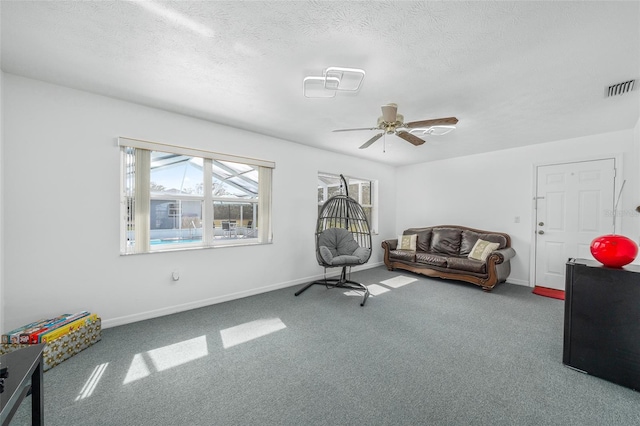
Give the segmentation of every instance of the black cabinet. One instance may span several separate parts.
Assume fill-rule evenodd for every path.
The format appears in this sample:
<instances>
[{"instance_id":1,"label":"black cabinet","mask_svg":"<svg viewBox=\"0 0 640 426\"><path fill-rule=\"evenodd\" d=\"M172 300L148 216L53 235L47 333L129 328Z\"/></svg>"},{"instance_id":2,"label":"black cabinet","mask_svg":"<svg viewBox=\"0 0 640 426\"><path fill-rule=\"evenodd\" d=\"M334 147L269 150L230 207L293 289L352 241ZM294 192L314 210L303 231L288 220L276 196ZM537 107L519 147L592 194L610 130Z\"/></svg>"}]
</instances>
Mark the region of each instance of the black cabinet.
<instances>
[{"instance_id":1,"label":"black cabinet","mask_svg":"<svg viewBox=\"0 0 640 426\"><path fill-rule=\"evenodd\" d=\"M580 259L569 259L566 265L565 309L563 359L564 364L592 375L640 391L640 267L631 264L620 269L607 268L595 261Z\"/></svg>"}]
</instances>

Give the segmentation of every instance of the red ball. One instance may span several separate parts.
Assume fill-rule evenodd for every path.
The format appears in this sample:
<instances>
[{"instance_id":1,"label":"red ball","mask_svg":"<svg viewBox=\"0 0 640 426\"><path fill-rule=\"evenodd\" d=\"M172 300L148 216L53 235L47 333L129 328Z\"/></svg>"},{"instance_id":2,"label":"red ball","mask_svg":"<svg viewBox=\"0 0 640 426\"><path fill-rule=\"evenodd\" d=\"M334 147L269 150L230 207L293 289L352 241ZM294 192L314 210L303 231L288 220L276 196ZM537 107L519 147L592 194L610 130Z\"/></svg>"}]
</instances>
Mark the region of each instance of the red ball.
<instances>
[{"instance_id":1,"label":"red ball","mask_svg":"<svg viewBox=\"0 0 640 426\"><path fill-rule=\"evenodd\" d=\"M619 268L632 262L636 257L638 253L638 246L633 240L621 235L610 234L595 238L590 245L590 250L595 259L608 267Z\"/></svg>"}]
</instances>

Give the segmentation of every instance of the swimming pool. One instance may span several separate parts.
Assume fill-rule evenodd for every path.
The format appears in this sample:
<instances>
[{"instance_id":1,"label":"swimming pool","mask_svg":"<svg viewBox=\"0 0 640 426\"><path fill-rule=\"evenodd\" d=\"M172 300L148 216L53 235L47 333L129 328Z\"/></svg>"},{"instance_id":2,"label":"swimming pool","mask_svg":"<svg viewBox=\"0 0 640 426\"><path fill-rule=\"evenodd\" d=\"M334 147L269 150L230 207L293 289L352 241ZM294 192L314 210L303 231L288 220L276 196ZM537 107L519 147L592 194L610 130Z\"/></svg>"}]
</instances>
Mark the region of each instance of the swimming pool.
<instances>
[{"instance_id":1,"label":"swimming pool","mask_svg":"<svg viewBox=\"0 0 640 426\"><path fill-rule=\"evenodd\" d=\"M185 238L166 238L162 239L154 239L150 240L150 244L152 245L167 244L173 244L196 243L202 243L202 238L193 239Z\"/></svg>"}]
</instances>

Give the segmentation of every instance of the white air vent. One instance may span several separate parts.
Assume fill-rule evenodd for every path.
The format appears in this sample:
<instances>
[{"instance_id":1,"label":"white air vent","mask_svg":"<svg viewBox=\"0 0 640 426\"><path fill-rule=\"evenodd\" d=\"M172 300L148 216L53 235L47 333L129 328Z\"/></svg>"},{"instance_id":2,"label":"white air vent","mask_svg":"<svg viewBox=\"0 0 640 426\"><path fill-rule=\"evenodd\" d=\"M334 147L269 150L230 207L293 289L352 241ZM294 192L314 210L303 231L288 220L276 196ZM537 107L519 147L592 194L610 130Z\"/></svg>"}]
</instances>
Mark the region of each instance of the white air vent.
<instances>
[{"instance_id":1,"label":"white air vent","mask_svg":"<svg viewBox=\"0 0 640 426\"><path fill-rule=\"evenodd\" d=\"M607 88L606 97L610 97L627 93L633 90L634 86L635 80L627 81L612 85Z\"/></svg>"}]
</instances>

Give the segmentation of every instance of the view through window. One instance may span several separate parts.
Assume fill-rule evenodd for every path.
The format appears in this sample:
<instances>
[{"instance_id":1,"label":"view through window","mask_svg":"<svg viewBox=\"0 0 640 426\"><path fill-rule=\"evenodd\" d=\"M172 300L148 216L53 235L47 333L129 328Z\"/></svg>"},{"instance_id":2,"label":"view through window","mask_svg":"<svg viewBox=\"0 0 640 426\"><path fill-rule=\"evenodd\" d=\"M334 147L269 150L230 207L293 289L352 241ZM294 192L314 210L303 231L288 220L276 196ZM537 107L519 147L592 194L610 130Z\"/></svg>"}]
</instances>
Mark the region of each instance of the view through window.
<instances>
[{"instance_id":1,"label":"view through window","mask_svg":"<svg viewBox=\"0 0 640 426\"><path fill-rule=\"evenodd\" d=\"M371 229L373 233L377 233L377 219L376 182L368 179L344 176L347 183L348 195L355 200L362 206L365 213ZM340 175L322 172L318 172L318 186L317 190L318 202L318 214L326 201L333 196L346 193L341 187L343 184Z\"/></svg>"},{"instance_id":2,"label":"view through window","mask_svg":"<svg viewBox=\"0 0 640 426\"><path fill-rule=\"evenodd\" d=\"M120 251L124 254L207 246L270 242L270 216L271 164L266 161L267 166L252 164L249 158L245 163L238 156L229 161L230 156L178 147L174 150L165 145L156 147L161 149L145 149L152 142L139 147L125 138L121 138L123 180L123 240Z\"/></svg>"}]
</instances>

